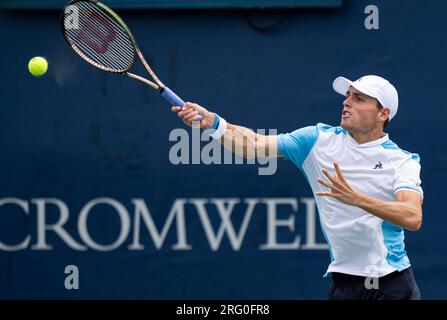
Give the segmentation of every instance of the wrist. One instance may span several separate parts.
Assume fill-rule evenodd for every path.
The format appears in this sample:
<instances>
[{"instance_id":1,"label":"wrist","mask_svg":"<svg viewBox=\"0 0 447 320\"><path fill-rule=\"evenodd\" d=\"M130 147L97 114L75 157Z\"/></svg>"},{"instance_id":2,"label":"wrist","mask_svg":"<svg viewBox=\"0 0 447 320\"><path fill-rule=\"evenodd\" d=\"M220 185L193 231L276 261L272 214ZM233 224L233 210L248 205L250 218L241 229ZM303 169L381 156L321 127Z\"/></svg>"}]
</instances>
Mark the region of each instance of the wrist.
<instances>
[{"instance_id":1,"label":"wrist","mask_svg":"<svg viewBox=\"0 0 447 320\"><path fill-rule=\"evenodd\" d=\"M219 116L215 113L209 113L210 115L209 123L211 123L211 127L208 128L210 129L214 129L215 131L218 127L219 123Z\"/></svg>"},{"instance_id":2,"label":"wrist","mask_svg":"<svg viewBox=\"0 0 447 320\"><path fill-rule=\"evenodd\" d=\"M215 119L213 123L212 132L210 135L213 139L219 139L225 134L227 127L227 122L221 117L214 113Z\"/></svg>"},{"instance_id":3,"label":"wrist","mask_svg":"<svg viewBox=\"0 0 447 320\"><path fill-rule=\"evenodd\" d=\"M355 198L355 202L354 205L360 208L365 209L369 206L368 205L369 197L359 192L358 192Z\"/></svg>"}]
</instances>

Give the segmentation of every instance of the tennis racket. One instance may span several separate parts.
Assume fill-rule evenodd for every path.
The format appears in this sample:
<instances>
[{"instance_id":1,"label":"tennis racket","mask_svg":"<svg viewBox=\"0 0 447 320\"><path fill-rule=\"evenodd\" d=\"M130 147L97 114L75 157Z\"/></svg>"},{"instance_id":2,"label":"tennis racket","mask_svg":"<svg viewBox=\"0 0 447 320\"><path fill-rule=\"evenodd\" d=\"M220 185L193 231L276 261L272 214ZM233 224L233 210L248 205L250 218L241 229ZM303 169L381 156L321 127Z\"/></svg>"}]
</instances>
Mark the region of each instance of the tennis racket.
<instances>
[{"instance_id":1,"label":"tennis racket","mask_svg":"<svg viewBox=\"0 0 447 320\"><path fill-rule=\"evenodd\" d=\"M83 59L94 66L104 71L123 75L142 82L156 90L173 106L182 106L186 103L170 89L162 83L151 68L141 52L130 30L124 22L115 12L105 5L98 1L94 0L72 0L64 8L61 17L61 24L64 37L72 49ZM140 60L152 79L152 81L135 74L128 72L135 65L137 58ZM201 120L202 116L198 115L197 120Z\"/></svg>"}]
</instances>

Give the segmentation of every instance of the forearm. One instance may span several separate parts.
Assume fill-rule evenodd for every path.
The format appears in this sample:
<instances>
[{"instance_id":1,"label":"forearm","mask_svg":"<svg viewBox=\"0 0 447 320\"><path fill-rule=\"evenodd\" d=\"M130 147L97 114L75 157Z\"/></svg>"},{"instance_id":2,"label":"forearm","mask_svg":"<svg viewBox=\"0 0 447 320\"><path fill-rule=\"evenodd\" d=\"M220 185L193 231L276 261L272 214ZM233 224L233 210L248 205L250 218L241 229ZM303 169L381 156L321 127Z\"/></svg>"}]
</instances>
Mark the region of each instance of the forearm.
<instances>
[{"instance_id":1,"label":"forearm","mask_svg":"<svg viewBox=\"0 0 447 320\"><path fill-rule=\"evenodd\" d=\"M397 201L389 202L382 201L366 195L361 195L356 206L382 219L394 224L413 231L418 231L422 223L422 211L419 207L407 202L401 202Z\"/></svg>"},{"instance_id":2,"label":"forearm","mask_svg":"<svg viewBox=\"0 0 447 320\"><path fill-rule=\"evenodd\" d=\"M278 156L274 147L275 143L269 141L277 138L274 136L268 136L257 134L248 128L228 123L226 132L219 140L220 143L224 145L224 147L230 150L237 155L246 158L267 157Z\"/></svg>"},{"instance_id":3,"label":"forearm","mask_svg":"<svg viewBox=\"0 0 447 320\"><path fill-rule=\"evenodd\" d=\"M215 114L196 104L187 102L182 108L177 106L172 107L172 112L177 112L185 124L191 126L193 121L197 121L197 115L199 114L204 118L200 120L200 127L206 129L213 129L211 136L219 141L226 148L239 156L246 158L261 158L281 156L278 150L277 139L277 135L260 135L247 128L231 124L226 121Z\"/></svg>"}]
</instances>

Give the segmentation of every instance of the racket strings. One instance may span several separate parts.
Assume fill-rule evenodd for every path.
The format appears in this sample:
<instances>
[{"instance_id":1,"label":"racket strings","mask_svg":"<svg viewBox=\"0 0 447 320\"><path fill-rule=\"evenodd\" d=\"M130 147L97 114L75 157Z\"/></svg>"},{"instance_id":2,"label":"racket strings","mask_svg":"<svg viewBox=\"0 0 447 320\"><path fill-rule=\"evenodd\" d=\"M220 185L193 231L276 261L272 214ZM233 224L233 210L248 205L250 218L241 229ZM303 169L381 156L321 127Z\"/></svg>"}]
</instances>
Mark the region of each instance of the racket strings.
<instances>
[{"instance_id":1,"label":"racket strings","mask_svg":"<svg viewBox=\"0 0 447 320\"><path fill-rule=\"evenodd\" d=\"M133 60L133 49L129 40L124 37L117 36L117 26L112 26L109 20L104 17L104 13L95 8L89 11L80 8L79 15L80 28L73 38L74 44L78 46L97 62L113 69L126 69ZM129 60L127 57L131 57Z\"/></svg>"},{"instance_id":2,"label":"racket strings","mask_svg":"<svg viewBox=\"0 0 447 320\"><path fill-rule=\"evenodd\" d=\"M86 1L79 1L74 4L78 10L78 25L74 28L69 28L65 22L70 18L70 13L65 12L64 19L64 32L67 39L77 53L86 60L98 67L108 71L117 72L125 72L135 63L135 51L133 43L127 31L108 14L99 8L96 4Z\"/></svg>"},{"instance_id":3,"label":"racket strings","mask_svg":"<svg viewBox=\"0 0 447 320\"><path fill-rule=\"evenodd\" d=\"M134 52L132 44L125 31L123 31L121 26L94 5L87 3L87 6L92 10L86 10L82 7L80 7L80 13L79 17L84 27L78 35L87 47L91 47L95 52L104 54L116 62L125 61L127 60L119 59L124 56L132 56L133 59ZM111 41L116 41L116 45L109 45ZM105 34L107 37L103 38Z\"/></svg>"},{"instance_id":4,"label":"racket strings","mask_svg":"<svg viewBox=\"0 0 447 320\"><path fill-rule=\"evenodd\" d=\"M127 41L124 41L122 37L113 37L114 39L113 40L117 39L116 40L119 45L121 45L123 50L126 54L133 55L134 53L133 47L131 43L129 43L130 39L128 39L127 35L124 31L124 35ZM86 25L92 24L97 28L103 32L109 32L112 30L107 30L101 22L97 20L93 19L89 21L84 20L88 16L88 12L84 12L85 14L86 15L81 15L80 18ZM116 29L111 32L115 32L115 30L120 30L121 26L117 24L114 20L102 20L105 21L112 22L112 23ZM121 48L121 47L117 46L115 47L111 47L112 51L117 48L119 52ZM98 39L94 37L93 40L99 41L98 40ZM83 11L81 8L81 12Z\"/></svg>"},{"instance_id":5,"label":"racket strings","mask_svg":"<svg viewBox=\"0 0 447 320\"><path fill-rule=\"evenodd\" d=\"M87 34L83 32L77 35L84 41L79 41L79 46L84 50L91 54L89 55L94 55L99 53L98 58L102 64L106 65L109 61L116 65L118 69L125 69L128 65L128 60L122 57L133 56L132 47L128 48L126 43L119 37L110 38L111 41L116 40L117 45L115 46L103 43L101 37L95 36L96 31L87 30L91 32ZM103 34L107 34L108 30L103 27L100 22L91 19L87 21L83 15L80 15L80 20L83 24L91 26L97 29ZM93 33L93 36L89 34Z\"/></svg>"}]
</instances>

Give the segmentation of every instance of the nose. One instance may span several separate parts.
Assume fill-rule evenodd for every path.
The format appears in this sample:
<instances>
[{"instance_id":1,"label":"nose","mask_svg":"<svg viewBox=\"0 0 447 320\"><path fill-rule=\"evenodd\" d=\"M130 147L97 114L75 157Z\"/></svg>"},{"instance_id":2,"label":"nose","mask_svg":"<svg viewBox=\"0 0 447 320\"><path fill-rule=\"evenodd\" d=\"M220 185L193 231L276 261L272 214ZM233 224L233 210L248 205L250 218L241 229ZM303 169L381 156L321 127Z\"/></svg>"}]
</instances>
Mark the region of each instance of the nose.
<instances>
[{"instance_id":1,"label":"nose","mask_svg":"<svg viewBox=\"0 0 447 320\"><path fill-rule=\"evenodd\" d=\"M350 95L348 98L347 96L343 102L343 106L346 107L351 108L350 101L351 103Z\"/></svg>"}]
</instances>

